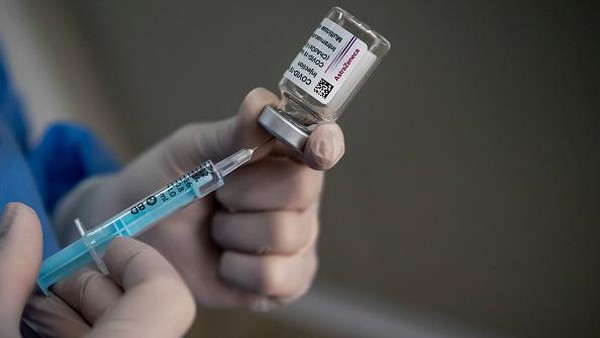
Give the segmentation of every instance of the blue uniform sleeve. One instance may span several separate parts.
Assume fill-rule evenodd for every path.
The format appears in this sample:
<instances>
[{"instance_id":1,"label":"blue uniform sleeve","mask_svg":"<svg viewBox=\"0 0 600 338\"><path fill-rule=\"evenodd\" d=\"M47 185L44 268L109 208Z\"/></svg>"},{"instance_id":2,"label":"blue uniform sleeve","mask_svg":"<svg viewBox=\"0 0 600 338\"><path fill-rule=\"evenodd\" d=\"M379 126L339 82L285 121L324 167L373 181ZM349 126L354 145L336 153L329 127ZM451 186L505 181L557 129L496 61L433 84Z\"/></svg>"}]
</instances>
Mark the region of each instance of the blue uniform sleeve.
<instances>
[{"instance_id":1,"label":"blue uniform sleeve","mask_svg":"<svg viewBox=\"0 0 600 338\"><path fill-rule=\"evenodd\" d=\"M92 132L83 126L67 123L61 123L50 126L40 142L30 153L29 164L43 200L46 210L52 213L58 201L78 184L88 177L96 175L110 173L118 170L120 166L116 157L95 136Z\"/></svg>"},{"instance_id":2,"label":"blue uniform sleeve","mask_svg":"<svg viewBox=\"0 0 600 338\"><path fill-rule=\"evenodd\" d=\"M50 215L60 199L67 194L78 184L89 176L108 173L118 170L120 165L115 156L87 128L74 124L62 123L51 126L36 146L32 148L28 147L27 125L21 102L11 83L0 53L0 211L8 202L21 202L27 204L36 211L42 223L43 239L43 257L47 257L59 249L50 221Z\"/></svg>"}]
</instances>

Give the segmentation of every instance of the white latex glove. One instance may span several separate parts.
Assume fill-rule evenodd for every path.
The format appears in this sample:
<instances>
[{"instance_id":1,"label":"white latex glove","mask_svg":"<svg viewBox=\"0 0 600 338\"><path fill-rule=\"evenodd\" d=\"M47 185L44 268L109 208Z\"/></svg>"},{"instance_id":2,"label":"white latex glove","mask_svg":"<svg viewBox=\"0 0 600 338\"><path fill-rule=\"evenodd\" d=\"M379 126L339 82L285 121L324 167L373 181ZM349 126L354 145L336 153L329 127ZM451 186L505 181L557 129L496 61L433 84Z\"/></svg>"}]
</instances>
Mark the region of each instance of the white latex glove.
<instances>
[{"instance_id":1,"label":"white latex glove","mask_svg":"<svg viewBox=\"0 0 600 338\"><path fill-rule=\"evenodd\" d=\"M186 332L195 316L195 304L192 296L175 270L159 253L149 246L133 239L117 238L109 245L104 259L110 274L109 278L95 270L83 269L55 285L51 290L56 294L49 297L34 295L26 305L27 300L35 284L41 260L42 244L40 223L34 211L23 204L12 203L7 205L0 221L0 319L0 337L20 337L19 326L22 314L26 322L42 337L80 337L84 335L91 337L180 337Z\"/></svg>"},{"instance_id":2,"label":"white latex glove","mask_svg":"<svg viewBox=\"0 0 600 338\"><path fill-rule=\"evenodd\" d=\"M180 273L201 305L221 307L247 307L262 309L297 298L309 289L317 268L316 243L319 225L318 212L320 195L323 183L323 170L331 168L344 154L343 133L336 123L320 124L311 134L302 157L286 146L274 140L255 151L253 162L227 176L221 189L162 221L151 230L140 237L167 257ZM278 106L279 98L267 90L259 88L250 92L244 100L236 117L216 123L198 123L185 126L136 159L117 175L95 180L83 185L62 204L58 222L72 228L72 218L79 217L88 225L95 225L142 198L208 159L216 162L242 148L252 148L269 140L272 136L258 124L257 120L265 105Z\"/></svg>"}]
</instances>

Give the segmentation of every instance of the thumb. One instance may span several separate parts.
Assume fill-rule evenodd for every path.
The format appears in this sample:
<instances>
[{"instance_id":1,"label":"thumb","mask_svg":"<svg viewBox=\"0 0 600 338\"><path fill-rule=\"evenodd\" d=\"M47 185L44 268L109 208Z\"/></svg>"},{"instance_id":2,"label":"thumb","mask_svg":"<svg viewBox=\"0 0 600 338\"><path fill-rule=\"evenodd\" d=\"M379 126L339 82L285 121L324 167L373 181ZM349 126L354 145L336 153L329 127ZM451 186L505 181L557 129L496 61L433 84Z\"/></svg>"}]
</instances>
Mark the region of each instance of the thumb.
<instances>
[{"instance_id":1,"label":"thumb","mask_svg":"<svg viewBox=\"0 0 600 338\"><path fill-rule=\"evenodd\" d=\"M217 162L243 148L251 148L262 145L253 155L253 161L266 156L273 148L276 142L266 142L273 138L257 121L266 105L279 106L279 97L264 88L256 88L247 94L240 107L237 115L227 120L209 123L195 123L184 126L169 137L147 151L127 166L107 188L107 198L102 202L121 206L135 201L141 196L152 192L155 186L147 184L152 181L154 185L165 184L209 159ZM335 123L319 125L311 135L307 143L303 161L314 169L323 170L331 168L342 156L344 148L343 133ZM107 205L106 210L117 211L117 207ZM288 154L293 150L285 149ZM109 192L120 192L116 195ZM115 195L120 198L115 200Z\"/></svg>"},{"instance_id":2,"label":"thumb","mask_svg":"<svg viewBox=\"0 0 600 338\"><path fill-rule=\"evenodd\" d=\"M192 124L182 128L165 141L163 152L165 162L170 168L175 169L173 174L181 174L202 162L210 159L216 162L243 148L252 148L263 144L273 137L258 122L259 117L266 105L278 106L279 98L274 94L263 88L256 88L247 94L241 105L237 116L224 121L212 123L202 123ZM344 152L344 139L342 129L335 123L324 123L318 125L309 136L304 152L302 161L315 170L327 170L334 166L340 159ZM254 161L268 154L275 143L270 143L260 147L253 156ZM294 158L299 156L290 148L283 152Z\"/></svg>"},{"instance_id":3,"label":"thumb","mask_svg":"<svg viewBox=\"0 0 600 338\"><path fill-rule=\"evenodd\" d=\"M19 323L26 302L34 286L42 257L42 239L40 222L35 212L26 205L19 203L8 203L5 208L0 221L0 317L2 321L0 325L0 337L19 337Z\"/></svg>"},{"instance_id":4,"label":"thumb","mask_svg":"<svg viewBox=\"0 0 600 338\"><path fill-rule=\"evenodd\" d=\"M247 94L242 103L236 116L227 120L211 123L201 123L191 124L180 129L165 142L164 159L168 165L180 174L209 159L216 162L243 148L252 148L263 144L273 137L259 125L258 118L265 106L270 105L277 106L279 99L276 95L263 88L256 88ZM253 155L254 160L267 154L271 144L261 148Z\"/></svg>"},{"instance_id":5,"label":"thumb","mask_svg":"<svg viewBox=\"0 0 600 338\"><path fill-rule=\"evenodd\" d=\"M167 138L148 150L128 165L116 178L105 185L103 202L104 210L100 214L104 216L109 216L111 212L115 212L124 205L134 202L142 196L151 193L156 186L167 183L209 159L217 162L243 148L251 148L262 144L269 140L272 136L258 124L258 117L266 105L277 105L279 100L277 96L263 88L257 88L248 93L241 105L237 115L227 120L209 123L194 123L186 125ZM254 153L253 160L265 156L273 145L269 143Z\"/></svg>"}]
</instances>

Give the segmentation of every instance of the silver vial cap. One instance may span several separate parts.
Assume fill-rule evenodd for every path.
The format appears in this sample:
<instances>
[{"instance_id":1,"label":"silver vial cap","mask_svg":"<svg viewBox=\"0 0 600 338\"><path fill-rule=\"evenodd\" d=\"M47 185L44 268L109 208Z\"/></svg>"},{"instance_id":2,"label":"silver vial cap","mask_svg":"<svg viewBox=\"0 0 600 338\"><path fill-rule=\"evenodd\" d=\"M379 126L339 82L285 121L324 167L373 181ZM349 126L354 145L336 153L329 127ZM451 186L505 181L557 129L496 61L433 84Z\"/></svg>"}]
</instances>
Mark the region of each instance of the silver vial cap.
<instances>
[{"instance_id":1,"label":"silver vial cap","mask_svg":"<svg viewBox=\"0 0 600 338\"><path fill-rule=\"evenodd\" d=\"M274 136L281 141L295 149L298 153L303 153L304 148L309 136L306 132L298 127L294 123L283 116L278 110L279 109L270 106L266 106L257 121L268 131Z\"/></svg>"}]
</instances>

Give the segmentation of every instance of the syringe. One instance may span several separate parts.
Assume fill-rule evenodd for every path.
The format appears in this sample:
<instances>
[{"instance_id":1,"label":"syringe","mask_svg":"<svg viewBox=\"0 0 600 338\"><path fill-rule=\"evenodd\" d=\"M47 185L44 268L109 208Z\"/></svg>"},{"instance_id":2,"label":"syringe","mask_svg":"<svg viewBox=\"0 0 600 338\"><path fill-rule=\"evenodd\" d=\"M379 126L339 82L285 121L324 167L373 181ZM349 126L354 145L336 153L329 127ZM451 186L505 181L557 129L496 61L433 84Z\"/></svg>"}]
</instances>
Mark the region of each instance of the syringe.
<instances>
[{"instance_id":1,"label":"syringe","mask_svg":"<svg viewBox=\"0 0 600 338\"><path fill-rule=\"evenodd\" d=\"M44 293L48 295L48 288L77 270L93 261L104 274L108 273L100 256L106 249L111 241L118 236L134 237L149 228L152 224L216 190L224 184L223 178L252 158L255 149L243 149L215 164L209 160L201 164L194 169L178 178L171 183L119 213L103 223L89 231L85 232L78 218L74 221L82 237L51 256L42 262L38 279L38 286Z\"/></svg>"}]
</instances>

